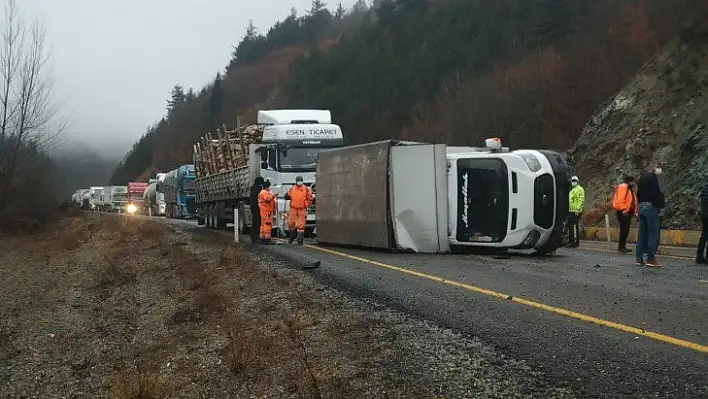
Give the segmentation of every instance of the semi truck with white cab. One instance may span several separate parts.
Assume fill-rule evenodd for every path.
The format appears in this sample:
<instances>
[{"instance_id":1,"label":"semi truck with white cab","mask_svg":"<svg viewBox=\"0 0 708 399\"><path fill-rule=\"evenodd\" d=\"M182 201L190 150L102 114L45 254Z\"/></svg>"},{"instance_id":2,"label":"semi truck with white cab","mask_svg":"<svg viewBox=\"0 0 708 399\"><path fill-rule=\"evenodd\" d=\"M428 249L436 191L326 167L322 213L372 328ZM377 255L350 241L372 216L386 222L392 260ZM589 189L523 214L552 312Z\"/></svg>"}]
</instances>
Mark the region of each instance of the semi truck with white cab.
<instances>
[{"instance_id":1,"label":"semi truck with white cab","mask_svg":"<svg viewBox=\"0 0 708 399\"><path fill-rule=\"evenodd\" d=\"M568 214L568 197L569 189L567 164L559 153L545 150L510 150L502 146L500 139L488 139L485 147L451 147L441 144L384 141L320 152L317 173L317 241L327 244L430 253L445 253L468 247L532 250L540 254L550 254L563 244L563 231Z\"/></svg>"},{"instance_id":2,"label":"semi truck with white cab","mask_svg":"<svg viewBox=\"0 0 708 399\"><path fill-rule=\"evenodd\" d=\"M77 189L72 196L72 201L75 208L80 209L88 209L90 206L90 189Z\"/></svg>"},{"instance_id":3,"label":"semi truck with white cab","mask_svg":"<svg viewBox=\"0 0 708 399\"><path fill-rule=\"evenodd\" d=\"M114 212L122 212L126 206L127 186L110 186L106 188L108 194L107 199L107 206L109 211Z\"/></svg>"},{"instance_id":4,"label":"semi truck with white cab","mask_svg":"<svg viewBox=\"0 0 708 399\"><path fill-rule=\"evenodd\" d=\"M318 155L321 150L343 146L344 142L341 127L332 123L331 113L327 110L287 109L283 110L259 110L257 117L257 124L239 128L216 140L207 137L202 139L202 146L195 146L195 165L197 169L196 189L199 224L205 224L210 228L225 228L227 223L234 223L233 210L237 209L240 232L246 233L252 224L249 200L250 189L256 177L262 177L271 182L271 191L277 194L277 209L273 222L275 236L286 232L289 202L283 198L298 176L302 176L304 184L313 190L314 203L308 213L306 224L306 235L311 235L315 229L315 209L317 198L315 187L315 175Z\"/></svg>"},{"instance_id":5,"label":"semi truck with white cab","mask_svg":"<svg viewBox=\"0 0 708 399\"><path fill-rule=\"evenodd\" d=\"M89 188L90 202L89 200L91 210L100 210L104 207L105 199L104 186L92 186Z\"/></svg>"}]
</instances>

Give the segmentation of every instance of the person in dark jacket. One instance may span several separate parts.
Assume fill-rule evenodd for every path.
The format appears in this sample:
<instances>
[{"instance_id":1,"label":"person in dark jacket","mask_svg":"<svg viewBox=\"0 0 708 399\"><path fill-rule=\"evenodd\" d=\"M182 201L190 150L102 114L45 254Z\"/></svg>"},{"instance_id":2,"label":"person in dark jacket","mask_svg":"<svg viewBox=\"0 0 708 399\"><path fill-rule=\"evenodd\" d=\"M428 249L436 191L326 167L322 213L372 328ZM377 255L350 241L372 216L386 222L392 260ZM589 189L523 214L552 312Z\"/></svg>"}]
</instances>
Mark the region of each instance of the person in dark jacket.
<instances>
[{"instance_id":1,"label":"person in dark jacket","mask_svg":"<svg viewBox=\"0 0 708 399\"><path fill-rule=\"evenodd\" d=\"M703 186L700 194L701 208L702 229L701 236L698 243L696 262L698 264L708 264L707 258L708 246L708 181Z\"/></svg>"},{"instance_id":2,"label":"person in dark jacket","mask_svg":"<svg viewBox=\"0 0 708 399\"><path fill-rule=\"evenodd\" d=\"M259 243L259 232L261 224L260 213L258 201L258 196L263 187L264 181L263 177L260 176L255 178L254 182L250 190L249 202L252 219L252 223L250 231L250 236L253 243Z\"/></svg>"},{"instance_id":3,"label":"person in dark jacket","mask_svg":"<svg viewBox=\"0 0 708 399\"><path fill-rule=\"evenodd\" d=\"M637 191L637 199L639 203L638 228L638 238L635 251L637 265L656 267L663 267L656 259L656 253L659 245L660 233L660 212L665 206L665 197L660 188L657 176L662 172L660 167L656 166L651 166L644 171L639 179ZM645 264L644 257L645 252L648 255Z\"/></svg>"}]
</instances>

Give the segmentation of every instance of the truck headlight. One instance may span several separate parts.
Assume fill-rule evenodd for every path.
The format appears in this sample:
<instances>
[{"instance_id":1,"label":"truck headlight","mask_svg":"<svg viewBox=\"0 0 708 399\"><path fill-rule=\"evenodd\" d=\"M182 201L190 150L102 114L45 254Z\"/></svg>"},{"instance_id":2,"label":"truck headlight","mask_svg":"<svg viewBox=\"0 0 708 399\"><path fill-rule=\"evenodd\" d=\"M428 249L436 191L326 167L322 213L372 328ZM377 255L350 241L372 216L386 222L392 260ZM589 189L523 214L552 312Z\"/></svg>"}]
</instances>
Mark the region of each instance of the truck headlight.
<instances>
[{"instance_id":1,"label":"truck headlight","mask_svg":"<svg viewBox=\"0 0 708 399\"><path fill-rule=\"evenodd\" d=\"M137 207L133 204L129 204L126 209L128 213L132 214L136 212L137 211Z\"/></svg>"},{"instance_id":2,"label":"truck headlight","mask_svg":"<svg viewBox=\"0 0 708 399\"><path fill-rule=\"evenodd\" d=\"M534 155L530 154L520 154L520 155L529 169L533 172L537 172L541 169L541 165L537 158Z\"/></svg>"},{"instance_id":3,"label":"truck headlight","mask_svg":"<svg viewBox=\"0 0 708 399\"><path fill-rule=\"evenodd\" d=\"M535 246L538 242L540 238L540 232L534 229L527 234L523 242L523 246L527 248L531 248Z\"/></svg>"}]
</instances>

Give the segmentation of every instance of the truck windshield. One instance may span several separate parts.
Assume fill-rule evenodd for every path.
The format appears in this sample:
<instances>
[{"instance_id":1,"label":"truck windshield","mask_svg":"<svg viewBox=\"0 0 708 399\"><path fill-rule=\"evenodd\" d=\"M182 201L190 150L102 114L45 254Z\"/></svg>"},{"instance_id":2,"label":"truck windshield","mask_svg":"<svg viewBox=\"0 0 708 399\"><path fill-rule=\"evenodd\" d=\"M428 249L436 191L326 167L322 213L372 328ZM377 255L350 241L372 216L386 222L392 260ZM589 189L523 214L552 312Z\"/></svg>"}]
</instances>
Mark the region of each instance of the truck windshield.
<instances>
[{"instance_id":1,"label":"truck windshield","mask_svg":"<svg viewBox=\"0 0 708 399\"><path fill-rule=\"evenodd\" d=\"M187 178L182 181L182 186L183 190L187 193L191 193L195 192L195 186L194 179L188 178Z\"/></svg>"},{"instance_id":2,"label":"truck windshield","mask_svg":"<svg viewBox=\"0 0 708 399\"><path fill-rule=\"evenodd\" d=\"M317 166L317 161L319 150L319 148L293 148L291 147L286 150L280 151L279 166L280 171L287 172L296 172L315 171Z\"/></svg>"}]
</instances>

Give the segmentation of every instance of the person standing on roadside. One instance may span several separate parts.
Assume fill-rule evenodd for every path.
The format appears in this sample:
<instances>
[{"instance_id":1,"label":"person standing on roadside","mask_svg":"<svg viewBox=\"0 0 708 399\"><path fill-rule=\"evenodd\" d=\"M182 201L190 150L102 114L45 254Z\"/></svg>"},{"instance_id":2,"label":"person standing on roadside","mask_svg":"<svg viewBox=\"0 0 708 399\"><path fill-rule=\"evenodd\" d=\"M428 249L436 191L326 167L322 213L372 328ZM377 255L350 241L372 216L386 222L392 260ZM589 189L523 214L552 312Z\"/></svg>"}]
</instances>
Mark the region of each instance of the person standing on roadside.
<instances>
[{"instance_id":1,"label":"person standing on roadside","mask_svg":"<svg viewBox=\"0 0 708 399\"><path fill-rule=\"evenodd\" d=\"M618 252L624 253L631 252L626 246L628 236L632 219L638 215L638 205L636 196L634 192L635 178L631 176L627 176L622 183L617 186L612 202L612 206L616 211L617 218L619 225L619 239Z\"/></svg>"},{"instance_id":2,"label":"person standing on roadside","mask_svg":"<svg viewBox=\"0 0 708 399\"><path fill-rule=\"evenodd\" d=\"M638 238L635 250L636 258L636 264L641 266L658 267L663 267L656 259L656 253L659 245L660 237L660 212L665 206L665 197L659 186L658 176L662 171L660 167L652 165L643 172L638 183L637 196L639 204L638 221ZM644 257L645 252L647 255L645 264Z\"/></svg>"},{"instance_id":3,"label":"person standing on roadside","mask_svg":"<svg viewBox=\"0 0 708 399\"><path fill-rule=\"evenodd\" d=\"M263 177L256 177L252 186L250 190L249 202L252 219L251 227L250 232L250 237L253 244L257 243L259 238L259 233L261 224L259 204L258 203L258 196L263 187L264 180Z\"/></svg>"},{"instance_id":4,"label":"person standing on roadside","mask_svg":"<svg viewBox=\"0 0 708 399\"><path fill-rule=\"evenodd\" d=\"M290 200L290 212L288 218L288 227L290 234L289 241L292 245L296 238L298 245L303 245L306 220L307 214L307 210L312 204L313 198L312 193L308 187L304 185L302 176L296 176L296 184L289 189L285 197L286 200Z\"/></svg>"},{"instance_id":5,"label":"person standing on roadside","mask_svg":"<svg viewBox=\"0 0 708 399\"><path fill-rule=\"evenodd\" d=\"M271 183L267 180L263 183L263 187L258 196L258 202L261 222L260 233L260 243L267 245L272 244L271 238L273 213L275 213L276 205L276 194L271 192L270 189Z\"/></svg>"},{"instance_id":6,"label":"person standing on roadside","mask_svg":"<svg viewBox=\"0 0 708 399\"><path fill-rule=\"evenodd\" d=\"M697 264L708 264L707 257L708 253L708 181L706 181L703 186L700 194L702 227L701 236L698 243L696 261Z\"/></svg>"},{"instance_id":7,"label":"person standing on roadside","mask_svg":"<svg viewBox=\"0 0 708 399\"><path fill-rule=\"evenodd\" d=\"M584 188L579 183L579 178L576 176L572 176L571 181L571 185L572 187L569 193L569 205L568 228L568 234L569 240L568 247L576 248L579 247L580 241L580 233L579 226L580 218L584 211L585 195Z\"/></svg>"}]
</instances>

